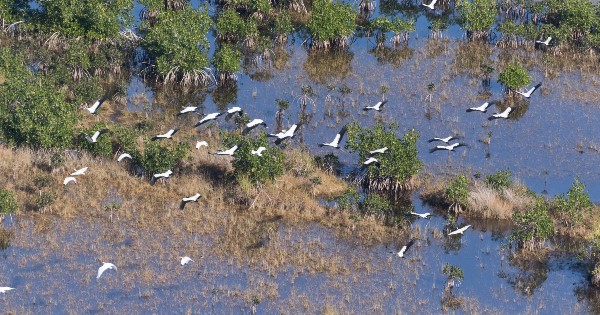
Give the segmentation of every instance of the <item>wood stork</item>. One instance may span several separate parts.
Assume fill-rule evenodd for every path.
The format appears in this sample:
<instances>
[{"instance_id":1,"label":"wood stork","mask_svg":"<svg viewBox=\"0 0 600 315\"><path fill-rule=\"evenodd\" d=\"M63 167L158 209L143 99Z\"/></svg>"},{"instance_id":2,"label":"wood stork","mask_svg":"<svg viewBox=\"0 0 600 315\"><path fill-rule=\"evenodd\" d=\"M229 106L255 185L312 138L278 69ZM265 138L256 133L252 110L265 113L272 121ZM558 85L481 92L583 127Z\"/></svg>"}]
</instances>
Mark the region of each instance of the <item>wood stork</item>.
<instances>
[{"instance_id":1,"label":"wood stork","mask_svg":"<svg viewBox=\"0 0 600 315\"><path fill-rule=\"evenodd\" d=\"M152 184L156 182L156 180L160 179L161 178L169 178L173 172L170 170L165 171L167 172L154 174L152 178L151 177L151 182Z\"/></svg>"},{"instance_id":2,"label":"wood stork","mask_svg":"<svg viewBox=\"0 0 600 315\"><path fill-rule=\"evenodd\" d=\"M266 128L267 126L262 119L253 119L252 121L247 124L242 133L245 135L255 128L261 125L265 127Z\"/></svg>"},{"instance_id":3,"label":"wood stork","mask_svg":"<svg viewBox=\"0 0 600 315\"><path fill-rule=\"evenodd\" d=\"M104 272L109 269L113 269L116 271L117 271L117 267L113 264L109 262L103 262L103 266L99 267L97 275L97 279L99 279Z\"/></svg>"},{"instance_id":4,"label":"wood stork","mask_svg":"<svg viewBox=\"0 0 600 315\"><path fill-rule=\"evenodd\" d=\"M262 152L267 149L266 148L262 146L260 147L256 150L251 150L251 154L254 155L256 155L262 157Z\"/></svg>"},{"instance_id":5,"label":"wood stork","mask_svg":"<svg viewBox=\"0 0 600 315\"><path fill-rule=\"evenodd\" d=\"M441 138L435 137L433 138L428 140L429 143L436 141L440 141L448 144L449 142L453 140L457 140L461 138L462 137L453 136L449 136L445 138Z\"/></svg>"},{"instance_id":6,"label":"wood stork","mask_svg":"<svg viewBox=\"0 0 600 315\"><path fill-rule=\"evenodd\" d=\"M548 38L544 41L538 40L535 41L535 43L540 44L547 46L549 45L552 39L552 37L546 37Z\"/></svg>"},{"instance_id":7,"label":"wood stork","mask_svg":"<svg viewBox=\"0 0 600 315\"><path fill-rule=\"evenodd\" d=\"M167 132L164 134L160 134L155 136L150 139L153 141L155 141L161 139L172 139L172 136L177 133L179 129L175 128L177 129L171 129Z\"/></svg>"},{"instance_id":8,"label":"wood stork","mask_svg":"<svg viewBox=\"0 0 600 315\"><path fill-rule=\"evenodd\" d=\"M195 148L199 150L202 147L208 147L208 145L207 141L197 141L196 146L195 144Z\"/></svg>"},{"instance_id":9,"label":"wood stork","mask_svg":"<svg viewBox=\"0 0 600 315\"><path fill-rule=\"evenodd\" d=\"M266 136L271 137L275 137L277 138L275 142L275 144L279 144L283 141L289 138L292 138L296 135L294 134L298 127L298 124L294 124L287 130L283 130L282 132L275 134L269 134Z\"/></svg>"},{"instance_id":10,"label":"wood stork","mask_svg":"<svg viewBox=\"0 0 600 315\"><path fill-rule=\"evenodd\" d=\"M496 113L489 117L488 116L488 120L500 119L501 118L506 119L510 118L508 116L512 110L512 108L511 107L507 107L504 111L500 113Z\"/></svg>"},{"instance_id":11,"label":"wood stork","mask_svg":"<svg viewBox=\"0 0 600 315\"><path fill-rule=\"evenodd\" d=\"M377 159L373 157L369 157L365 162L363 162L362 168L366 168L367 167L374 164L375 165L380 165L380 161Z\"/></svg>"},{"instance_id":12,"label":"wood stork","mask_svg":"<svg viewBox=\"0 0 600 315\"><path fill-rule=\"evenodd\" d=\"M71 176L74 176L85 175L86 170L87 172L88 167L85 167L77 170L73 170L75 171L69 175Z\"/></svg>"},{"instance_id":13,"label":"wood stork","mask_svg":"<svg viewBox=\"0 0 600 315\"><path fill-rule=\"evenodd\" d=\"M100 130L95 132L91 137L85 133L80 133L80 135L85 137L86 140L90 143L96 143L98 139L99 136L105 133L109 132L109 129L102 129Z\"/></svg>"},{"instance_id":14,"label":"wood stork","mask_svg":"<svg viewBox=\"0 0 600 315\"><path fill-rule=\"evenodd\" d=\"M180 205L180 209L183 210L186 204L190 202L197 202L198 200L201 196L199 193L196 193L195 195L188 197L184 197L181 202Z\"/></svg>"},{"instance_id":15,"label":"wood stork","mask_svg":"<svg viewBox=\"0 0 600 315\"><path fill-rule=\"evenodd\" d=\"M459 143L458 142L453 144L445 146L441 145L439 145L429 151L431 153L432 153L439 150L445 150L454 152L456 148L464 146L466 147L468 146L467 144Z\"/></svg>"},{"instance_id":16,"label":"wood stork","mask_svg":"<svg viewBox=\"0 0 600 315\"><path fill-rule=\"evenodd\" d=\"M385 153L388 149L388 147L385 147L378 149L370 151L369 150L370 156L373 156L377 154L381 154Z\"/></svg>"},{"instance_id":17,"label":"wood stork","mask_svg":"<svg viewBox=\"0 0 600 315\"><path fill-rule=\"evenodd\" d=\"M96 101L91 107L87 108L85 108L89 113L93 115L97 113L97 111L102 104L103 104L106 99L106 97L102 97L102 98Z\"/></svg>"},{"instance_id":18,"label":"wood stork","mask_svg":"<svg viewBox=\"0 0 600 315\"><path fill-rule=\"evenodd\" d=\"M178 257L182 260L180 260L180 264L183 266L189 263L189 262L193 262L193 261L190 257L186 256L182 257Z\"/></svg>"},{"instance_id":19,"label":"wood stork","mask_svg":"<svg viewBox=\"0 0 600 315\"><path fill-rule=\"evenodd\" d=\"M226 111L227 113L226 117L225 118L226 121L229 121L233 115L237 114L241 115L243 114L243 110L239 107L232 107Z\"/></svg>"},{"instance_id":20,"label":"wood stork","mask_svg":"<svg viewBox=\"0 0 600 315\"><path fill-rule=\"evenodd\" d=\"M424 213L420 213L410 212L411 215L417 216L424 219L430 219L431 215L429 212Z\"/></svg>"},{"instance_id":21,"label":"wood stork","mask_svg":"<svg viewBox=\"0 0 600 315\"><path fill-rule=\"evenodd\" d=\"M492 101L490 102L486 102L481 105L482 106L476 107L472 107L466 110L466 112L470 112L477 111L484 113L486 113L489 106L490 106L497 103L497 101Z\"/></svg>"},{"instance_id":22,"label":"wood stork","mask_svg":"<svg viewBox=\"0 0 600 315\"><path fill-rule=\"evenodd\" d=\"M216 112L218 113L212 113L207 115L194 125L194 127L197 127L203 124L216 119L224 113Z\"/></svg>"},{"instance_id":23,"label":"wood stork","mask_svg":"<svg viewBox=\"0 0 600 315\"><path fill-rule=\"evenodd\" d=\"M517 93L525 97L526 98L530 98L533 92L539 88L542 84L541 82L539 83L530 89L525 92L515 91Z\"/></svg>"},{"instance_id":24,"label":"wood stork","mask_svg":"<svg viewBox=\"0 0 600 315\"><path fill-rule=\"evenodd\" d=\"M378 102L373 106L367 106L363 108L363 111L375 110L376 111L381 111L382 107L389 101L385 100L383 101Z\"/></svg>"},{"instance_id":25,"label":"wood stork","mask_svg":"<svg viewBox=\"0 0 600 315\"><path fill-rule=\"evenodd\" d=\"M426 7L432 10L434 10L434 5L436 4L437 0L432 0L430 4L421 3L421 5Z\"/></svg>"},{"instance_id":26,"label":"wood stork","mask_svg":"<svg viewBox=\"0 0 600 315\"><path fill-rule=\"evenodd\" d=\"M132 159L132 156L130 154L126 153L122 153L117 159L118 162L120 162L124 159L126 158L131 159Z\"/></svg>"},{"instance_id":27,"label":"wood stork","mask_svg":"<svg viewBox=\"0 0 600 315\"><path fill-rule=\"evenodd\" d=\"M219 155L224 155L233 156L235 152L238 149L238 145L234 145L234 146L227 150L222 151L218 151L212 154Z\"/></svg>"},{"instance_id":28,"label":"wood stork","mask_svg":"<svg viewBox=\"0 0 600 315\"><path fill-rule=\"evenodd\" d=\"M77 183L76 178L71 176L67 177L66 177L63 182L63 185L66 185L70 183L70 182Z\"/></svg>"},{"instance_id":29,"label":"wood stork","mask_svg":"<svg viewBox=\"0 0 600 315\"><path fill-rule=\"evenodd\" d=\"M406 245L402 246L402 248L398 251L397 256L401 258L404 258L404 256L407 250L414 244L414 240L410 240Z\"/></svg>"},{"instance_id":30,"label":"wood stork","mask_svg":"<svg viewBox=\"0 0 600 315\"><path fill-rule=\"evenodd\" d=\"M181 115L193 112L196 112L199 107L197 107L190 106L183 108L179 113L178 111L177 116L181 116Z\"/></svg>"},{"instance_id":31,"label":"wood stork","mask_svg":"<svg viewBox=\"0 0 600 315\"><path fill-rule=\"evenodd\" d=\"M343 126L339 133L337 134L336 135L332 142L328 143L323 143L319 144L319 147L328 146L333 148L340 149L339 144L345 134L347 130L347 125Z\"/></svg>"},{"instance_id":32,"label":"wood stork","mask_svg":"<svg viewBox=\"0 0 600 315\"><path fill-rule=\"evenodd\" d=\"M6 294L5 293L11 290L13 290L16 288L8 287L0 287L0 293Z\"/></svg>"},{"instance_id":33,"label":"wood stork","mask_svg":"<svg viewBox=\"0 0 600 315\"><path fill-rule=\"evenodd\" d=\"M468 229L468 228L472 226L471 225L467 225L454 231L449 233L448 235L451 236L451 235L455 235L459 234L464 235L464 231Z\"/></svg>"}]
</instances>

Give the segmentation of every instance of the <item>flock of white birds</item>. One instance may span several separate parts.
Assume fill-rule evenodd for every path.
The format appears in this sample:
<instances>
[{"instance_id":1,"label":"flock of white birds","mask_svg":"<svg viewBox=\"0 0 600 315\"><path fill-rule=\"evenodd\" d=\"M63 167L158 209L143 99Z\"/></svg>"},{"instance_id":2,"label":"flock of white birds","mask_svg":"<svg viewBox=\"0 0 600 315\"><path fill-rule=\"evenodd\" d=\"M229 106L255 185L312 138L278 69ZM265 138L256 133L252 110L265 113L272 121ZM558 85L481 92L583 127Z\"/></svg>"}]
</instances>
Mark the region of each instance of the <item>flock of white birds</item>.
<instances>
[{"instance_id":1,"label":"flock of white birds","mask_svg":"<svg viewBox=\"0 0 600 315\"><path fill-rule=\"evenodd\" d=\"M236 114L242 114L243 110L239 107L233 107L223 112L218 112L207 114L193 126L198 127L204 124L217 119L222 115L226 115L226 121ZM438 145L431 149L430 153L440 150L453 151L459 147L469 145L457 142L450 145L449 141L461 139L456 136L449 136L445 138L434 137L427 142L441 141L448 145ZM288 139L292 139L301 123L291 125L289 129L276 133L271 133L266 136L274 138L277 145ZM380 162L375 156L379 154L385 154L388 150L387 146L371 151L367 159L362 164L362 169L374 165L379 166ZM321 147L325 146L339 149L341 141L348 128L344 125L331 142L318 144ZM76 177L86 173L88 166L75 170L64 179L63 184L77 183ZM259 126L268 127L262 119L254 119L245 125L242 134L246 135L252 130ZM96 143L101 135L107 133L109 129L103 129L94 132L91 136L84 133L80 134L89 142ZM172 139L179 129L171 129L165 133L156 135L150 139L153 141L164 139ZM97 277L98 280L106 270L117 270L117 266L109 262L105 262L98 268ZM500 113L495 113L487 120L504 119L509 119L512 108L508 107ZM488 107L496 103L495 101L486 102L480 106L467 109L466 112L487 112ZM372 106L363 107L363 111L381 111L388 101L384 99ZM181 198L180 209L184 209L185 205L190 202L196 202L200 199L201 195L197 193L193 196ZM84 109L94 116L106 99L102 98L94 103L91 107ZM238 148L238 144L228 149L211 153L216 155L233 156ZM164 172L155 174L151 178L152 183L161 178L169 178L173 173L171 169ZM526 98L530 98L534 91L543 84L539 83L524 92L514 91ZM404 257L407 250L415 243L413 238L396 253L398 257ZM188 106L182 109L176 116L197 112L199 107ZM467 225L447 234L448 236L461 235L472 225ZM123 151L116 160L121 163L124 159L133 159L130 154ZM266 148L262 146L251 150L251 154L261 156ZM427 220L431 217L431 213L419 213L411 212L410 214ZM182 267L193 261L189 256L179 257ZM197 141L195 148L200 149L209 145L206 141ZM536 40L537 44L548 46L553 38L549 37L544 41ZM433 0L428 4L421 4L434 11L437 0ZM11 287L0 287L0 294L15 289Z\"/></svg>"}]
</instances>

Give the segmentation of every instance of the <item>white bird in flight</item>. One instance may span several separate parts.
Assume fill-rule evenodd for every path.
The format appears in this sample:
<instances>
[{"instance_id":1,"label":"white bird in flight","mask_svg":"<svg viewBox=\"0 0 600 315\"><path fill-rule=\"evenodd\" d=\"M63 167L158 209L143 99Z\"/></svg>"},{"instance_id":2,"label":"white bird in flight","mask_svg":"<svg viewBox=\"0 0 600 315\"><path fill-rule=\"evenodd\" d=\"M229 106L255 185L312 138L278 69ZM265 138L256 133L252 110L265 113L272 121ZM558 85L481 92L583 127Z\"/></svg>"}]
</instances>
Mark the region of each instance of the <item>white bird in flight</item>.
<instances>
[{"instance_id":1,"label":"white bird in flight","mask_svg":"<svg viewBox=\"0 0 600 315\"><path fill-rule=\"evenodd\" d=\"M548 37L545 41L537 40L536 39L535 43L542 44L546 46L548 46L549 45L551 40L552 40L552 37Z\"/></svg>"},{"instance_id":2,"label":"white bird in flight","mask_svg":"<svg viewBox=\"0 0 600 315\"><path fill-rule=\"evenodd\" d=\"M190 106L183 108L179 113L178 111L177 116L179 116L188 113L194 112L199 108L197 107Z\"/></svg>"},{"instance_id":3,"label":"white bird in flight","mask_svg":"<svg viewBox=\"0 0 600 315\"><path fill-rule=\"evenodd\" d=\"M429 143L436 141L442 141L440 142L448 143L453 140L457 140L461 137L449 136L445 138L441 138L435 137L433 138L428 140Z\"/></svg>"},{"instance_id":4,"label":"white bird in flight","mask_svg":"<svg viewBox=\"0 0 600 315\"><path fill-rule=\"evenodd\" d=\"M77 182L75 177L69 176L70 177L66 177L63 182L63 185L67 185L68 183L72 182L76 183Z\"/></svg>"},{"instance_id":5,"label":"white bird in flight","mask_svg":"<svg viewBox=\"0 0 600 315\"><path fill-rule=\"evenodd\" d=\"M97 279L99 279L104 272L108 269L113 269L116 271L117 271L117 267L113 264L109 262L103 262L103 264L98 270Z\"/></svg>"},{"instance_id":6,"label":"white bird in flight","mask_svg":"<svg viewBox=\"0 0 600 315\"><path fill-rule=\"evenodd\" d=\"M178 257L182 260L180 262L182 266L183 266L189 263L189 262L193 262L193 261L190 257L186 256L182 257Z\"/></svg>"},{"instance_id":7,"label":"white bird in flight","mask_svg":"<svg viewBox=\"0 0 600 315\"><path fill-rule=\"evenodd\" d=\"M199 150L202 147L208 147L208 143L205 141L197 141L196 146L195 144L195 148Z\"/></svg>"},{"instance_id":8,"label":"white bird in flight","mask_svg":"<svg viewBox=\"0 0 600 315\"><path fill-rule=\"evenodd\" d=\"M402 247L397 254L397 256L403 258L405 253L409 247L410 248L414 243L414 240L410 240L406 245L402 246Z\"/></svg>"},{"instance_id":9,"label":"white bird in flight","mask_svg":"<svg viewBox=\"0 0 600 315\"><path fill-rule=\"evenodd\" d=\"M239 107L233 107L227 110L227 114L225 118L226 121L229 121L233 115L237 113L240 115L244 114L243 113L243 110Z\"/></svg>"},{"instance_id":10,"label":"white bird in flight","mask_svg":"<svg viewBox=\"0 0 600 315\"><path fill-rule=\"evenodd\" d=\"M84 108L91 114L96 114L96 112L101 105L103 104L106 99L106 97L103 97L95 102L91 107L87 108Z\"/></svg>"},{"instance_id":11,"label":"white bird in flight","mask_svg":"<svg viewBox=\"0 0 600 315\"><path fill-rule=\"evenodd\" d=\"M224 113L220 113L218 112L216 113L212 113L207 115L194 125L194 127L197 127L205 123L210 121L215 120L221 115Z\"/></svg>"},{"instance_id":12,"label":"white bird in flight","mask_svg":"<svg viewBox=\"0 0 600 315\"><path fill-rule=\"evenodd\" d=\"M471 228L471 225L467 225L454 231L449 233L448 235L451 236L449 235L454 235L459 234L463 235L465 230L467 230L470 226Z\"/></svg>"},{"instance_id":13,"label":"white bird in flight","mask_svg":"<svg viewBox=\"0 0 600 315\"><path fill-rule=\"evenodd\" d=\"M370 151L370 156L372 156L376 154L381 154L385 153L388 149L388 147L384 147L382 148Z\"/></svg>"},{"instance_id":14,"label":"white bird in flight","mask_svg":"<svg viewBox=\"0 0 600 315\"><path fill-rule=\"evenodd\" d=\"M224 155L233 156L235 152L238 148L238 145L234 145L234 146L227 150L222 151L218 151L215 153L213 154L220 155Z\"/></svg>"},{"instance_id":15,"label":"white bird in flight","mask_svg":"<svg viewBox=\"0 0 600 315\"><path fill-rule=\"evenodd\" d=\"M369 157L364 163L363 161L363 167L366 167L372 164L378 165L380 164L379 160L373 157Z\"/></svg>"},{"instance_id":16,"label":"white bird in flight","mask_svg":"<svg viewBox=\"0 0 600 315\"><path fill-rule=\"evenodd\" d=\"M437 0L432 0L430 4L428 4L422 3L421 5L426 7L432 10L434 10L434 5L436 4Z\"/></svg>"},{"instance_id":17,"label":"white bird in flight","mask_svg":"<svg viewBox=\"0 0 600 315\"><path fill-rule=\"evenodd\" d=\"M267 126L262 119L254 119L247 124L246 123L246 127L242 132L244 135L247 134L253 129L261 125L265 127L266 128Z\"/></svg>"},{"instance_id":18,"label":"white bird in flight","mask_svg":"<svg viewBox=\"0 0 600 315\"><path fill-rule=\"evenodd\" d=\"M262 158L262 152L267 149L266 148L262 146L260 147L256 150L251 150L251 154L254 155L261 156Z\"/></svg>"},{"instance_id":19,"label":"white bird in flight","mask_svg":"<svg viewBox=\"0 0 600 315\"><path fill-rule=\"evenodd\" d=\"M283 130L283 131L276 134L269 134L266 136L271 137L275 137L277 138L275 142L275 144L279 144L283 141L289 138L292 138L296 135L294 134L298 127L298 124L294 124L287 130Z\"/></svg>"},{"instance_id":20,"label":"white bird in flight","mask_svg":"<svg viewBox=\"0 0 600 315\"><path fill-rule=\"evenodd\" d=\"M456 148L464 146L469 146L466 144L458 143L458 142L453 144L445 146L441 145L439 145L429 151L431 153L432 153L439 150L445 150L454 152Z\"/></svg>"},{"instance_id":21,"label":"white bird in flight","mask_svg":"<svg viewBox=\"0 0 600 315\"><path fill-rule=\"evenodd\" d=\"M127 158L132 159L132 156L130 154L126 153L122 153L118 158L117 161L120 162L124 159Z\"/></svg>"},{"instance_id":22,"label":"white bird in flight","mask_svg":"<svg viewBox=\"0 0 600 315\"><path fill-rule=\"evenodd\" d=\"M190 202L197 202L198 200L201 196L199 193L196 193L195 195L188 197L183 198L180 204L180 209L183 210L186 204Z\"/></svg>"},{"instance_id":23,"label":"white bird in flight","mask_svg":"<svg viewBox=\"0 0 600 315\"><path fill-rule=\"evenodd\" d=\"M179 129L175 128L177 129L171 129L167 132L164 134L160 134L155 136L150 139L153 141L155 141L161 139L172 139L172 137Z\"/></svg>"},{"instance_id":24,"label":"white bird in flight","mask_svg":"<svg viewBox=\"0 0 600 315\"><path fill-rule=\"evenodd\" d=\"M332 142L328 143L323 143L319 144L319 147L327 146L338 149L340 148L339 145L340 142L344 136L347 130L347 125L343 126L339 133L337 134L336 135Z\"/></svg>"},{"instance_id":25,"label":"white bird in flight","mask_svg":"<svg viewBox=\"0 0 600 315\"><path fill-rule=\"evenodd\" d=\"M96 143L99 136L109 131L109 129L101 129L103 130L96 131L91 137L85 133L81 133L80 135L83 135L88 142L92 143Z\"/></svg>"},{"instance_id":26,"label":"white bird in flight","mask_svg":"<svg viewBox=\"0 0 600 315\"><path fill-rule=\"evenodd\" d=\"M525 92L515 91L517 93L525 97L526 98L530 98L533 92L539 88L542 84L541 82L539 83L530 89Z\"/></svg>"},{"instance_id":27,"label":"white bird in flight","mask_svg":"<svg viewBox=\"0 0 600 315\"><path fill-rule=\"evenodd\" d=\"M488 116L488 120L500 119L501 118L506 119L510 118L508 116L512 110L512 108L511 107L507 107L502 113L496 113L489 117Z\"/></svg>"},{"instance_id":28,"label":"white bird in flight","mask_svg":"<svg viewBox=\"0 0 600 315\"><path fill-rule=\"evenodd\" d=\"M170 170L165 171L167 172L154 174L152 178L151 177L151 182L152 184L156 182L159 178L169 178L170 176L173 172Z\"/></svg>"},{"instance_id":29,"label":"white bird in flight","mask_svg":"<svg viewBox=\"0 0 600 315\"><path fill-rule=\"evenodd\" d=\"M381 111L382 107L389 101L385 100L383 101L378 102L373 106L367 106L363 108L364 111L373 110L377 111Z\"/></svg>"},{"instance_id":30,"label":"white bird in flight","mask_svg":"<svg viewBox=\"0 0 600 315\"><path fill-rule=\"evenodd\" d=\"M432 215L428 212L424 213L420 213L410 212L411 215L414 215L424 219L432 217L430 216Z\"/></svg>"},{"instance_id":31,"label":"white bird in flight","mask_svg":"<svg viewBox=\"0 0 600 315\"><path fill-rule=\"evenodd\" d=\"M490 101L492 102L486 102L481 105L482 106L476 107L472 107L466 110L466 112L470 112L477 111L485 113L487 112L488 107L498 102L494 101Z\"/></svg>"},{"instance_id":32,"label":"white bird in flight","mask_svg":"<svg viewBox=\"0 0 600 315\"><path fill-rule=\"evenodd\" d=\"M70 176L74 176L85 175L86 170L87 172L88 167L86 167L79 169L74 171L74 172L70 174Z\"/></svg>"},{"instance_id":33,"label":"white bird in flight","mask_svg":"<svg viewBox=\"0 0 600 315\"><path fill-rule=\"evenodd\" d=\"M8 287L0 287L0 293L4 293L4 294L8 291L13 290L16 288Z\"/></svg>"}]
</instances>

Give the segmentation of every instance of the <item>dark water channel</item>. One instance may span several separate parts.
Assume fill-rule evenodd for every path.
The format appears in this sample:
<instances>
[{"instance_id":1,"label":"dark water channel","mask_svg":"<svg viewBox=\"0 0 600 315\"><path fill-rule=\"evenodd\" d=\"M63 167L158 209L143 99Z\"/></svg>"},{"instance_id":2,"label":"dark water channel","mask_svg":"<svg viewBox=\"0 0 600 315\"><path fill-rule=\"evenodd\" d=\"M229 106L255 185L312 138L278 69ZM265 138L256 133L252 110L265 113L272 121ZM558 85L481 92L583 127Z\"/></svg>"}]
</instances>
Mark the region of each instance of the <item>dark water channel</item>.
<instances>
[{"instance_id":1,"label":"dark water channel","mask_svg":"<svg viewBox=\"0 0 600 315\"><path fill-rule=\"evenodd\" d=\"M441 313L440 300L445 283L442 266L447 262L463 268L465 279L454 292L465 301L465 307L449 311L460 313L507 313L572 314L594 312L585 296L587 269L572 255L553 254L543 263L521 263L512 261L504 245L510 232L509 227L487 222L463 222L474 226L461 238L449 238L443 234L446 221L440 212L430 220L412 221L413 232L419 239L403 260L393 254L407 239L398 239L397 243L366 246L340 239L318 224L301 229L283 226L280 233L287 233L287 244L292 247L317 241L322 245L322 252L334 256L346 272L335 274L308 272L294 265L274 272L242 262L211 255L210 240L191 235L173 238L144 231L128 231L120 243L96 242L98 238L108 239L115 227L107 223L55 218L42 229L31 217L8 218L3 224L14 233L10 247L0 252L0 284L17 288L0 297L0 312L22 314L63 313L249 313L253 304L258 313L319 313L331 309L344 313ZM400 123L400 133L414 127L422 135L419 145L419 156L426 165L424 170L438 174L466 172L486 174L509 168L517 178L538 193L546 191L550 196L566 192L576 176L585 183L593 200L600 202L600 104L597 95L588 101L569 92L575 86L586 86L578 94L599 90L600 74L581 74L576 70L547 78L541 68L529 69L534 82L543 82L543 89L521 105L527 109L519 119L488 122L488 114L466 113L464 109L505 97L501 86L496 83L497 70L492 76L488 99L481 97L481 81L457 69L457 51L466 46L461 29L454 25L444 32L445 40L429 40L428 19L421 15L417 21L417 29L404 51L393 63L379 60L370 51L374 46L373 39L357 38L347 55L323 62L308 54L298 37L286 47L287 65L279 70L266 63L239 73L236 94L226 106L240 106L253 118L262 118L271 126L275 125L276 99L288 99L292 105L286 112L286 122L297 122L300 109L298 100L303 85L312 86L314 104L306 108L311 118L296 145L304 145L314 154L330 153L316 144L330 140L344 123L356 120L367 127L379 121ZM170 98L168 106L154 104L155 92L134 74L129 85L127 110L134 112L174 112L182 106L194 104L190 97ZM456 134L463 135L470 147L455 153L427 153L431 145L425 139ZM118 272L95 279L99 256L122 257ZM185 247L193 246L204 255L188 268L181 268L176 258ZM361 108L381 100L381 85L390 87L384 98L390 100L382 113L363 113ZM204 114L223 109L215 99L215 93L200 92ZM349 169L359 164L356 156L340 149L337 154ZM160 237L163 246L175 249L167 253L156 251L143 240ZM435 212L414 196L413 203L417 212ZM429 82L436 86L432 101L425 100ZM493 135L489 150L481 141L490 131ZM344 95L337 91L344 84L353 91ZM492 62L500 57L495 50L488 58ZM145 102L131 101L141 94L145 95ZM221 121L221 128L234 128L232 124Z\"/></svg>"}]
</instances>

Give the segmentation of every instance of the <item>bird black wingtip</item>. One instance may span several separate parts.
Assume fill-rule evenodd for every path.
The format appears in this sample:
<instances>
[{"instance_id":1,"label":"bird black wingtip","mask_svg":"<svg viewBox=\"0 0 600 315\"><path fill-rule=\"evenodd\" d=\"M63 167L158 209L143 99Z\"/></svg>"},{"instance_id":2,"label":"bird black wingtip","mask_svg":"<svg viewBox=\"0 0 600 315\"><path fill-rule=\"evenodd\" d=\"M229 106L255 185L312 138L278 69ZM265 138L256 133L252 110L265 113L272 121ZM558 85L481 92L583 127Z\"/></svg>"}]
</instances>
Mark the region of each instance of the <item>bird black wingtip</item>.
<instances>
[{"instance_id":1,"label":"bird black wingtip","mask_svg":"<svg viewBox=\"0 0 600 315\"><path fill-rule=\"evenodd\" d=\"M323 147L325 145L321 143L322 144L318 144L319 147Z\"/></svg>"}]
</instances>

